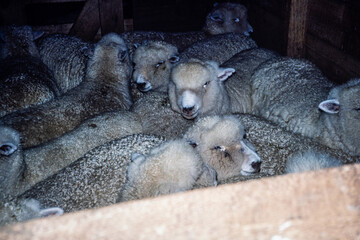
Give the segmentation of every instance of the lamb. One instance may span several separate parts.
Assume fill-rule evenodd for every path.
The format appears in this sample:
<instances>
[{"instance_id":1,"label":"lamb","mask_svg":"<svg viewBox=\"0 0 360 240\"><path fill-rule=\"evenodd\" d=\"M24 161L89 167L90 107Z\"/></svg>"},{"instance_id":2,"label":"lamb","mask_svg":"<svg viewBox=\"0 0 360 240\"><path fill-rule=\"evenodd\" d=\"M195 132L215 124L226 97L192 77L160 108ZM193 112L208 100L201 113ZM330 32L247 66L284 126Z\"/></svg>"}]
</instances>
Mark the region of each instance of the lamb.
<instances>
[{"instance_id":1,"label":"lamb","mask_svg":"<svg viewBox=\"0 0 360 240\"><path fill-rule=\"evenodd\" d=\"M202 30L212 35L214 35L232 32L237 33L242 33L248 37L253 30L247 19L247 9L244 5L237 3L223 2L225 3L215 3L213 8L211 12L207 15L206 20L205 26Z\"/></svg>"},{"instance_id":2,"label":"lamb","mask_svg":"<svg viewBox=\"0 0 360 240\"><path fill-rule=\"evenodd\" d=\"M167 92L167 88L168 82L170 75L170 71L174 63L179 62L178 52L177 48L172 45L162 41L149 41L138 47L135 51L133 56L134 68L133 76L133 80L137 85L138 89L143 92L147 92L150 90L163 92Z\"/></svg>"},{"instance_id":3,"label":"lamb","mask_svg":"<svg viewBox=\"0 0 360 240\"><path fill-rule=\"evenodd\" d=\"M87 63L93 52L94 45L84 41L74 36L59 34L51 34L39 40L38 45L40 55L41 59L54 74L54 77L61 93L62 94L79 85L85 79Z\"/></svg>"},{"instance_id":4,"label":"lamb","mask_svg":"<svg viewBox=\"0 0 360 240\"><path fill-rule=\"evenodd\" d=\"M210 60L215 61L221 64L223 63L237 53L245 50L257 47L257 44L251 38L239 33L227 33L225 34L215 35L195 43L183 50L180 54L180 59L185 62L190 59L195 58L201 60L206 61Z\"/></svg>"},{"instance_id":5,"label":"lamb","mask_svg":"<svg viewBox=\"0 0 360 240\"><path fill-rule=\"evenodd\" d=\"M283 57L271 60L261 65L255 72L250 80L252 87L252 113L266 118L289 130L312 138L325 145L335 149L340 149L355 156L360 156L360 129L359 114L360 102L358 97L360 93L360 79L354 79L340 86L336 86L331 82L325 78L317 67L308 61Z\"/></svg>"},{"instance_id":6,"label":"lamb","mask_svg":"<svg viewBox=\"0 0 360 240\"><path fill-rule=\"evenodd\" d=\"M0 117L4 116L15 111L48 102L61 94L51 72L41 61L38 50L35 45L34 40L41 35L33 32L31 26L8 26L3 28L1 35L1 39L5 42L0 47L0 86L1 90L0 99Z\"/></svg>"},{"instance_id":7,"label":"lamb","mask_svg":"<svg viewBox=\"0 0 360 240\"><path fill-rule=\"evenodd\" d=\"M181 32L176 33L170 32L161 32L143 31L127 32L121 33L121 37L127 42L130 52L134 51L134 45L141 44L144 40L157 41L164 41L177 47L180 52L196 42L201 41L212 35L222 34L231 32L242 33L248 36L253 30L247 20L247 10L245 6L237 3L222 3L218 4L215 4L211 12L207 15L203 29L201 31Z\"/></svg>"},{"instance_id":8,"label":"lamb","mask_svg":"<svg viewBox=\"0 0 360 240\"><path fill-rule=\"evenodd\" d=\"M3 117L3 122L19 131L23 138L23 147L27 148L35 146L55 138L73 129L86 119L105 112L121 110L128 110L132 103L129 87L132 68L125 43L117 34L111 33L104 36L97 44L95 48L94 54L88 63L86 79L78 87L74 88L53 101L32 108L27 111L20 111Z\"/></svg>"},{"instance_id":9,"label":"lamb","mask_svg":"<svg viewBox=\"0 0 360 240\"><path fill-rule=\"evenodd\" d=\"M47 143L31 148L23 150L19 140L20 136L16 130L6 127L0 127L0 153L7 155L1 156L2 162L0 170L3 179L1 187L4 191L0 192L5 194L6 189L8 196L15 196L20 194L29 189L38 182L54 174L79 158L96 146L101 145L109 141L133 134L141 133L143 131L140 119L137 114L126 111L120 111L116 112L108 112L90 119L86 121L73 130Z\"/></svg>"},{"instance_id":10,"label":"lamb","mask_svg":"<svg viewBox=\"0 0 360 240\"><path fill-rule=\"evenodd\" d=\"M199 116L204 116L213 114L218 115L230 113L231 107L231 102L230 97L227 93L225 88L223 82L235 72L235 69L231 68L220 68L216 62L210 61L202 61L195 59L191 59L185 62L180 63L172 69L169 85L169 89L168 93L172 109L176 112L180 113L185 119L193 119Z\"/></svg>"},{"instance_id":11,"label":"lamb","mask_svg":"<svg viewBox=\"0 0 360 240\"><path fill-rule=\"evenodd\" d=\"M304 152L297 153L291 157L287 160L286 165L285 173L297 173L306 171L310 171L319 170L325 168L337 167L342 165L342 161L329 155L325 153L316 152L312 151L306 151Z\"/></svg>"},{"instance_id":12,"label":"lamb","mask_svg":"<svg viewBox=\"0 0 360 240\"><path fill-rule=\"evenodd\" d=\"M63 209L57 207L42 209L40 204L37 200L33 199L19 199L21 200L9 201L5 203L0 203L0 226L18 222L26 221L32 219L44 217L55 216L59 216L64 213Z\"/></svg>"},{"instance_id":13,"label":"lamb","mask_svg":"<svg viewBox=\"0 0 360 240\"><path fill-rule=\"evenodd\" d=\"M191 190L196 182L200 180L205 185L209 185L213 184L216 178L215 173L208 168L201 158L197 151L187 142L183 139L178 139L169 141L157 147L152 149L148 155L138 154L134 153L131 158L131 162L127 170L127 181L120 192L118 202L128 201L184 191Z\"/></svg>"},{"instance_id":14,"label":"lamb","mask_svg":"<svg viewBox=\"0 0 360 240\"><path fill-rule=\"evenodd\" d=\"M177 113L172 110L170 105L170 101L167 93L159 92L151 92L136 101L132 106L130 110L134 113L138 115L141 120L143 131L143 133L166 137L164 138L169 139L175 139L181 137L193 123L193 121L190 121L183 118L179 118Z\"/></svg>"}]
</instances>

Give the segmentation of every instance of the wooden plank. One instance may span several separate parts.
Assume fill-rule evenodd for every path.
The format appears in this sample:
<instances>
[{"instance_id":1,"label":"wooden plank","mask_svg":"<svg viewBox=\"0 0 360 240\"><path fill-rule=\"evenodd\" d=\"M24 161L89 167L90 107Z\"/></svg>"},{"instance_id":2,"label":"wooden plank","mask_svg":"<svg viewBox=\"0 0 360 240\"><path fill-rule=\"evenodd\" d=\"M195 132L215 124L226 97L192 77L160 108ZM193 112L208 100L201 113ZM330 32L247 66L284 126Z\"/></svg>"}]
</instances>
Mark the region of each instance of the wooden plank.
<instances>
[{"instance_id":1,"label":"wooden plank","mask_svg":"<svg viewBox=\"0 0 360 240\"><path fill-rule=\"evenodd\" d=\"M306 24L308 4L308 0L291 0L290 4L289 13L289 23L287 41L287 56L301 58L305 56L305 44Z\"/></svg>"},{"instance_id":2,"label":"wooden plank","mask_svg":"<svg viewBox=\"0 0 360 240\"><path fill-rule=\"evenodd\" d=\"M124 22L123 5L123 1L121 0L97 0L99 1L100 23L101 31L102 35L104 35L111 32L120 33L124 32Z\"/></svg>"},{"instance_id":3,"label":"wooden plank","mask_svg":"<svg viewBox=\"0 0 360 240\"><path fill-rule=\"evenodd\" d=\"M316 37L308 33L306 41L306 57L317 65L323 72L328 78L338 83L343 83L347 81L352 78L359 77L360 75L360 60L330 45Z\"/></svg>"},{"instance_id":4,"label":"wooden plank","mask_svg":"<svg viewBox=\"0 0 360 240\"><path fill-rule=\"evenodd\" d=\"M292 174L211 188L202 189L150 199L123 203L99 209L88 210L57 217L32 221L26 223L11 225L0 228L0 239L15 240L30 239L47 240L68 239L77 240L104 239L126 239L130 240L175 239L255 239L259 240L280 239L315 239L319 240L338 239L360 239L360 163L337 168L299 174Z\"/></svg>"},{"instance_id":5,"label":"wooden plank","mask_svg":"<svg viewBox=\"0 0 360 240\"><path fill-rule=\"evenodd\" d=\"M87 0L81 12L76 21L73 25L69 32L70 35L73 35L83 39L84 40L88 41L93 40L93 39L97 33L100 26L99 15L98 0Z\"/></svg>"}]
</instances>

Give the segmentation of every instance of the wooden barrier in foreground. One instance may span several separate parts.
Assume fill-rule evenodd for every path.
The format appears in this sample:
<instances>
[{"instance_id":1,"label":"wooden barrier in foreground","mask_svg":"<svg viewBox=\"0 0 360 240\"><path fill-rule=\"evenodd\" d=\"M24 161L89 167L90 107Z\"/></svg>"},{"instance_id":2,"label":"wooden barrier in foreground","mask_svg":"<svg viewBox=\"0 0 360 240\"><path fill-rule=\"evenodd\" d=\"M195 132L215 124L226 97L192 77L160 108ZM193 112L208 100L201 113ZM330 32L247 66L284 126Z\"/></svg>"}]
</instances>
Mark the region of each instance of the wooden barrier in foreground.
<instances>
[{"instance_id":1,"label":"wooden barrier in foreground","mask_svg":"<svg viewBox=\"0 0 360 240\"><path fill-rule=\"evenodd\" d=\"M79 240L94 239L123 239L132 240L147 239L251 239L282 240L307 239L360 239L360 163L337 168L299 174L287 175L198 190L150 199L118 204L104 208L82 211L61 216L35 220L24 223L20 223L0 228L0 239L42 239L46 240L65 239Z\"/></svg>"}]
</instances>

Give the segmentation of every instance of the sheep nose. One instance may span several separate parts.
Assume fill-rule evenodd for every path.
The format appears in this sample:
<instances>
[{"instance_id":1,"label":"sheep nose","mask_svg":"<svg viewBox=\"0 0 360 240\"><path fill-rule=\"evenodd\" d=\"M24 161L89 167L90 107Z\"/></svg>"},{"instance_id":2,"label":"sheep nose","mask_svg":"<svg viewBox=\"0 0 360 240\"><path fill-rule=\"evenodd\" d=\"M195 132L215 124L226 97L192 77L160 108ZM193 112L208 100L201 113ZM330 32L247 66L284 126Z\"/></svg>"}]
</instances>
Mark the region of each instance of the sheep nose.
<instances>
[{"instance_id":1,"label":"sheep nose","mask_svg":"<svg viewBox=\"0 0 360 240\"><path fill-rule=\"evenodd\" d=\"M252 168L256 171L254 172L259 172L260 171L260 167L262 162L260 161L255 161L257 162L252 162L251 164Z\"/></svg>"},{"instance_id":2,"label":"sheep nose","mask_svg":"<svg viewBox=\"0 0 360 240\"><path fill-rule=\"evenodd\" d=\"M191 112L194 108L194 106L190 107L184 107L183 110L184 113L191 113Z\"/></svg>"},{"instance_id":3,"label":"sheep nose","mask_svg":"<svg viewBox=\"0 0 360 240\"><path fill-rule=\"evenodd\" d=\"M146 85L146 83L144 82L142 83L137 83L138 88L140 89L144 89Z\"/></svg>"}]
</instances>

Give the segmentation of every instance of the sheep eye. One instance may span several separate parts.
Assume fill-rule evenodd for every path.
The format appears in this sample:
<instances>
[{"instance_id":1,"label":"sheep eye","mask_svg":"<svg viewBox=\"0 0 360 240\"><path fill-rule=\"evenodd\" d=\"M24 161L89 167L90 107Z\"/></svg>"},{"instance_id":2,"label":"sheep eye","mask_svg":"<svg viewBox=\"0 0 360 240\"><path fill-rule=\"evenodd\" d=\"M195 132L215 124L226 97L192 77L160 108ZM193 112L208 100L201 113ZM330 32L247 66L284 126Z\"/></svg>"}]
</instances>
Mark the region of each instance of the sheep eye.
<instances>
[{"instance_id":1,"label":"sheep eye","mask_svg":"<svg viewBox=\"0 0 360 240\"><path fill-rule=\"evenodd\" d=\"M241 148L240 150L243 154L245 152L245 148Z\"/></svg>"},{"instance_id":2,"label":"sheep eye","mask_svg":"<svg viewBox=\"0 0 360 240\"><path fill-rule=\"evenodd\" d=\"M161 61L159 62L154 66L157 68L165 62L163 61Z\"/></svg>"},{"instance_id":3,"label":"sheep eye","mask_svg":"<svg viewBox=\"0 0 360 240\"><path fill-rule=\"evenodd\" d=\"M357 109L353 109L356 111L360 112L360 108L355 108Z\"/></svg>"},{"instance_id":4,"label":"sheep eye","mask_svg":"<svg viewBox=\"0 0 360 240\"><path fill-rule=\"evenodd\" d=\"M211 15L211 20L215 21L216 22L223 22L223 19L219 16L213 15L212 17Z\"/></svg>"},{"instance_id":5,"label":"sheep eye","mask_svg":"<svg viewBox=\"0 0 360 240\"><path fill-rule=\"evenodd\" d=\"M240 22L239 18L234 18L236 19L233 19L235 23L236 23Z\"/></svg>"},{"instance_id":6,"label":"sheep eye","mask_svg":"<svg viewBox=\"0 0 360 240\"><path fill-rule=\"evenodd\" d=\"M224 155L226 158L230 157L230 154L225 151L224 154Z\"/></svg>"},{"instance_id":7,"label":"sheep eye","mask_svg":"<svg viewBox=\"0 0 360 240\"><path fill-rule=\"evenodd\" d=\"M203 86L205 89L207 86L210 82L211 81L207 81Z\"/></svg>"}]
</instances>

